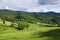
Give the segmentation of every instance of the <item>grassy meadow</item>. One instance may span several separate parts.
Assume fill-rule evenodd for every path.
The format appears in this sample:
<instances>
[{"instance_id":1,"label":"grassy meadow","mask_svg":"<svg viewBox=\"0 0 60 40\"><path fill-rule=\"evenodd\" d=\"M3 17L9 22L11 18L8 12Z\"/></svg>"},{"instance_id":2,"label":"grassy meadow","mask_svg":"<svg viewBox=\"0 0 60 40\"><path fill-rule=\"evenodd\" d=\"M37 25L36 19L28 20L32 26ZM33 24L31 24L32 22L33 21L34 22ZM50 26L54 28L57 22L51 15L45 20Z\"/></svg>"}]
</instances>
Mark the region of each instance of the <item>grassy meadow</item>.
<instances>
[{"instance_id":1,"label":"grassy meadow","mask_svg":"<svg viewBox=\"0 0 60 40\"><path fill-rule=\"evenodd\" d=\"M60 27L40 27L43 25L33 24L29 23L29 28L28 29L26 28L22 30L18 30L14 28L8 26L12 24L10 23L12 22L6 21L4 25L1 19L0 22L0 40L60 40Z\"/></svg>"}]
</instances>

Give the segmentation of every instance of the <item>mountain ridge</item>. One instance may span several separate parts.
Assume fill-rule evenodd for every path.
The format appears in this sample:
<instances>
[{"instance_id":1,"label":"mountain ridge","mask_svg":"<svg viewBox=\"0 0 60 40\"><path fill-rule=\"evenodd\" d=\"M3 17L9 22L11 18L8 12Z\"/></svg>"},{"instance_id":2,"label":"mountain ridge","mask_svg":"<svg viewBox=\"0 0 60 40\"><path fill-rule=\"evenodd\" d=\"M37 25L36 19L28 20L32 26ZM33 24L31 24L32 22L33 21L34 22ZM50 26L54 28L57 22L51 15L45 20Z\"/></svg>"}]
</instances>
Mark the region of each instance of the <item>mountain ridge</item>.
<instances>
[{"instance_id":1,"label":"mountain ridge","mask_svg":"<svg viewBox=\"0 0 60 40\"><path fill-rule=\"evenodd\" d=\"M29 22L42 22L42 23L54 23L54 22L51 21L54 19L56 21L60 23L59 19L60 20L60 13L52 12L52 11L51 12L24 12L24 11L0 10L0 19L3 16L3 17L5 16L7 18L6 20L8 19L11 19L7 21L11 21L17 19L17 20L22 20L22 19ZM8 17L8 18L7 17ZM56 23L56 22L55 23Z\"/></svg>"}]
</instances>

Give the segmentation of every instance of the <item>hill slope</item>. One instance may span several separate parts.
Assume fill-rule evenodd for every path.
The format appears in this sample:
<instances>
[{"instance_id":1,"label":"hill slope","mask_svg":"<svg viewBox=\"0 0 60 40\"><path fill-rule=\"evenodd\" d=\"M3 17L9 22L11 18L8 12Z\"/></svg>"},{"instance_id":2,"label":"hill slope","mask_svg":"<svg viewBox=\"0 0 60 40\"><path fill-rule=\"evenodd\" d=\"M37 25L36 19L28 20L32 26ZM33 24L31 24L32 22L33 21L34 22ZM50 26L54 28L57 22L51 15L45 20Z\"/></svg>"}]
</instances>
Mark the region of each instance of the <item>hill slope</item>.
<instances>
[{"instance_id":1,"label":"hill slope","mask_svg":"<svg viewBox=\"0 0 60 40\"><path fill-rule=\"evenodd\" d=\"M7 21L15 21L18 20L18 21L26 21L26 22L30 22L30 23L36 23L36 22L40 22L40 23L47 23L47 24L60 24L60 13L56 13L56 12L23 12L24 11L0 10L0 18L3 18L4 20L7 20ZM5 19L4 19L5 18Z\"/></svg>"}]
</instances>

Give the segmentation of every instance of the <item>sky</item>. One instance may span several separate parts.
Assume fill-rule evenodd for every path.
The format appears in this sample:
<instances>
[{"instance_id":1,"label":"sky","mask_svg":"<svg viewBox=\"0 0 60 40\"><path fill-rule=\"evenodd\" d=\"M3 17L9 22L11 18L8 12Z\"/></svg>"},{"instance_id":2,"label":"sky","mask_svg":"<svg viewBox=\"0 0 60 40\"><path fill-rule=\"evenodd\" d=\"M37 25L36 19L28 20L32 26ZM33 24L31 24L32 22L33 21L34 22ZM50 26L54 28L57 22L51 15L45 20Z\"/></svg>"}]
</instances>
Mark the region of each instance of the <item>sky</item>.
<instances>
[{"instance_id":1,"label":"sky","mask_svg":"<svg viewBox=\"0 0 60 40\"><path fill-rule=\"evenodd\" d=\"M0 9L6 9L15 10L22 11L35 12L44 12L51 11L60 12L60 0L0 0Z\"/></svg>"}]
</instances>

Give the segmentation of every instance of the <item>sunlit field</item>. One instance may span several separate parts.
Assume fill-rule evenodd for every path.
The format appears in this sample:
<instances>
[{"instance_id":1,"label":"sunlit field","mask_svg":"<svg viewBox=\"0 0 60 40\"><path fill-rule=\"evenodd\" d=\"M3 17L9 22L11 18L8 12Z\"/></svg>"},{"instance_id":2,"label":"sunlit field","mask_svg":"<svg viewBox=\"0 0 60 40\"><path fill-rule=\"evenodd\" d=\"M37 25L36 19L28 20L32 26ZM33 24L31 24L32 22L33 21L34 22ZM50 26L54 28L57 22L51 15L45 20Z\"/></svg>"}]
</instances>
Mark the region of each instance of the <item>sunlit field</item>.
<instances>
[{"instance_id":1,"label":"sunlit field","mask_svg":"<svg viewBox=\"0 0 60 40\"><path fill-rule=\"evenodd\" d=\"M14 28L8 26L12 23L7 21L6 24L3 24L1 20L0 25L0 40L60 40L60 27L43 27L37 24L30 24L29 22L29 27L22 30L18 30Z\"/></svg>"}]
</instances>

